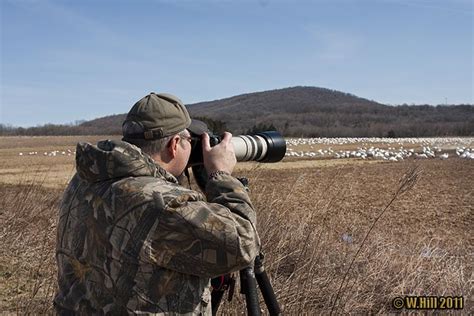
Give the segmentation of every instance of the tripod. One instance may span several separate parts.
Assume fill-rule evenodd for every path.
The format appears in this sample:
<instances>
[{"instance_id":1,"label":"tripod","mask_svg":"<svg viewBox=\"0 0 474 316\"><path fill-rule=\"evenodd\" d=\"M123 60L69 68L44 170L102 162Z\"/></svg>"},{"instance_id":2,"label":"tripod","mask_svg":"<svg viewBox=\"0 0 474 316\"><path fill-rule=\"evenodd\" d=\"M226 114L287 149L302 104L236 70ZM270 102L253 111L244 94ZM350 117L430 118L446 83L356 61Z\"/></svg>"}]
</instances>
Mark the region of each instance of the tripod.
<instances>
[{"instance_id":1,"label":"tripod","mask_svg":"<svg viewBox=\"0 0 474 316\"><path fill-rule=\"evenodd\" d=\"M281 315L281 311L270 281L266 272L263 266L263 261L264 257L261 252L255 259L253 268L252 266L240 270L241 294L245 294L247 313L250 316L259 316L261 313L257 290L257 283L261 292L270 315ZM220 291L212 294L212 311L213 315L217 315L217 310L223 295L224 291ZM229 290L233 292L232 285Z\"/></svg>"},{"instance_id":2,"label":"tripod","mask_svg":"<svg viewBox=\"0 0 474 316\"><path fill-rule=\"evenodd\" d=\"M281 311L271 284L267 274L263 266L264 255L261 253L255 258L254 265L240 270L241 294L245 294L248 315L253 316L257 316L261 314L257 290L257 283L261 292L270 315L281 315ZM225 290L229 289L229 302L234 292L235 281L228 273L227 275L212 279L211 284L213 288L211 295L212 316L217 315L217 311L223 296ZM205 192L206 183L208 178L206 170L202 164L191 166L194 177L201 191ZM249 182L247 178L237 178L244 186L248 191L248 186ZM188 169L185 169L185 173L188 179L189 185L191 188Z\"/></svg>"},{"instance_id":3,"label":"tripod","mask_svg":"<svg viewBox=\"0 0 474 316\"><path fill-rule=\"evenodd\" d=\"M267 274L263 266L263 260L264 256L261 252L256 258L254 263L254 267L248 267L240 271L241 289L241 293L245 295L247 311L248 315L252 316L256 316L261 314L258 298L256 282L259 287L270 315L280 315L281 311L271 284Z\"/></svg>"}]
</instances>

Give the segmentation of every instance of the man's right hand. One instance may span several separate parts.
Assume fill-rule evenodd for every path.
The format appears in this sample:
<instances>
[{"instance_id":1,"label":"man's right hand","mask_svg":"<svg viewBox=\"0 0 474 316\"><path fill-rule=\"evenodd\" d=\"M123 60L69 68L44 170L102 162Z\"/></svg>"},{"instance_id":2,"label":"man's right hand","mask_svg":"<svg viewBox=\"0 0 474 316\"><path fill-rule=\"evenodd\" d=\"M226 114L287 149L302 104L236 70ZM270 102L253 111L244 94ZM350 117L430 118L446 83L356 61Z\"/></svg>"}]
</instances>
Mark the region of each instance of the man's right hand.
<instances>
[{"instance_id":1,"label":"man's right hand","mask_svg":"<svg viewBox=\"0 0 474 316\"><path fill-rule=\"evenodd\" d=\"M221 142L213 147L210 146L210 141L209 136L206 132L202 136L203 156L203 160L204 166L207 171L208 175L216 171L223 171L231 174L237 162L235 155L234 148L233 144L231 142L232 134L228 132L225 132Z\"/></svg>"}]
</instances>

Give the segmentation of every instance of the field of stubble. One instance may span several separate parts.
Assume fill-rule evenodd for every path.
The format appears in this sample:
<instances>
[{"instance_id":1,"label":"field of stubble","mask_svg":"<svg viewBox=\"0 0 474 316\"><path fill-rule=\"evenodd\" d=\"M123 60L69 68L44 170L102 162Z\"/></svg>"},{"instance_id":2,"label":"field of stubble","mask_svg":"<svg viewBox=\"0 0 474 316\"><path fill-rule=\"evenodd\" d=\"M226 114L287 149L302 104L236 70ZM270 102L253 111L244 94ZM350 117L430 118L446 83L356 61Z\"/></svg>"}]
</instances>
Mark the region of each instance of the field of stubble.
<instances>
[{"instance_id":1,"label":"field of stubble","mask_svg":"<svg viewBox=\"0 0 474 316\"><path fill-rule=\"evenodd\" d=\"M392 163L356 160L285 160L275 165L239 164L235 174L250 178L251 197L258 212L258 227L264 248L266 269L285 314L359 314L392 312L391 302L394 297L408 295L424 295L465 296L464 315L474 312L473 302L474 268L474 241L472 233L474 225L474 162L457 159L408 160ZM1 222L0 287L0 311L20 314L53 312L51 303L56 284L54 253L57 213L62 191L74 171L73 151L78 137L40 137L36 138L0 138L0 218ZM239 314L246 310L243 298L236 292L231 303L224 303L220 310L224 314ZM415 169L417 179L405 184L406 192L398 193L401 178ZM88 137L88 141L95 141L101 137ZM49 155L52 151L59 151L55 156ZM29 152L39 152L30 157Z\"/></svg>"}]
</instances>

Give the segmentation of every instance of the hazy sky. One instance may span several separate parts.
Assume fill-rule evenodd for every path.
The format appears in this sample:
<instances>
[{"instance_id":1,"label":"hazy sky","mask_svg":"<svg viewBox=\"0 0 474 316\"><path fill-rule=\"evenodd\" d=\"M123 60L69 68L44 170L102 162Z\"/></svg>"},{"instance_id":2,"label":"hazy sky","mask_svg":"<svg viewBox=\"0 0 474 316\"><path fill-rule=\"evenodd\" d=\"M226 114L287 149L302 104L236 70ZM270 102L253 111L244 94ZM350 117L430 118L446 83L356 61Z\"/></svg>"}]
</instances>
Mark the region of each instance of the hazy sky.
<instances>
[{"instance_id":1,"label":"hazy sky","mask_svg":"<svg viewBox=\"0 0 474 316\"><path fill-rule=\"evenodd\" d=\"M31 126L48 123L64 123L127 112L134 102L151 91L174 93L186 103L213 100L244 93L301 85L330 88L388 104L412 104L473 103L473 0L330 0L311 1L235 0L231 1L205 0L186 1L144 0L0 0L1 18L1 94L0 123L18 126Z\"/></svg>"}]
</instances>

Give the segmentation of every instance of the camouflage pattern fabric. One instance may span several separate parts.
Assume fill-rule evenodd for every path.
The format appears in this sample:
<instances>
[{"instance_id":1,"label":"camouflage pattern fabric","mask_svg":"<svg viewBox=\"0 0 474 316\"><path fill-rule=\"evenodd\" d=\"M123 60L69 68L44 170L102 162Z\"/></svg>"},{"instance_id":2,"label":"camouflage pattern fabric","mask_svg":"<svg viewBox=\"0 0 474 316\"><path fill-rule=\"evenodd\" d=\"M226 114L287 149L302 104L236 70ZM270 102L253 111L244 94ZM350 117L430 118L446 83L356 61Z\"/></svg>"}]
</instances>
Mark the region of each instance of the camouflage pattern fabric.
<instances>
[{"instance_id":1,"label":"camouflage pattern fabric","mask_svg":"<svg viewBox=\"0 0 474 316\"><path fill-rule=\"evenodd\" d=\"M160 167L137 147L125 142L108 140L100 142L96 146L86 143L79 143L77 147L76 164L77 172L66 189L61 206L57 235L58 292L53 302L59 314L102 315L150 314L157 315L211 315L210 290L210 278L237 270L252 264L260 248L260 241L255 228L256 216L244 186L236 179L227 175L219 175L209 181L206 190L206 195L180 186L175 177Z\"/></svg>"}]
</instances>

